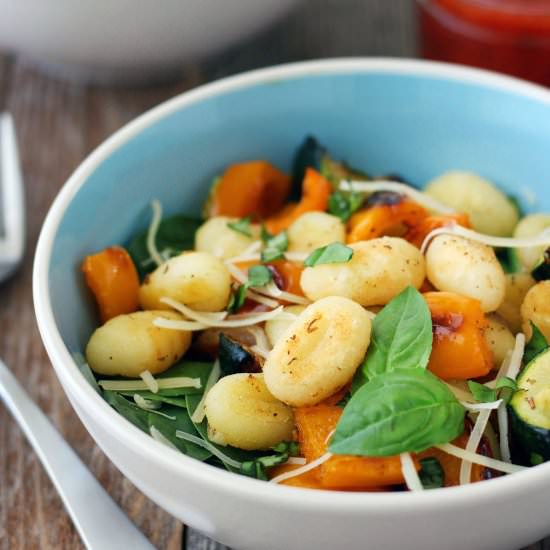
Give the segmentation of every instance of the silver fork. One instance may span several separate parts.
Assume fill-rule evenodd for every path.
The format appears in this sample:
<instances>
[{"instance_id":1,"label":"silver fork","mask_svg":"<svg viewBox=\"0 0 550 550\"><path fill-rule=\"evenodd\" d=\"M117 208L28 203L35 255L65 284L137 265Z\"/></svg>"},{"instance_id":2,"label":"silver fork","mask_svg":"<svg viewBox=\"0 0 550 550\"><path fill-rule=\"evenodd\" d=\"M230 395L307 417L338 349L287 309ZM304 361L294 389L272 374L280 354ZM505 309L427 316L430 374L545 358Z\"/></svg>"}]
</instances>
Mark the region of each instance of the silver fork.
<instances>
[{"instance_id":1,"label":"silver fork","mask_svg":"<svg viewBox=\"0 0 550 550\"><path fill-rule=\"evenodd\" d=\"M113 501L67 443L25 391L0 359L0 396L31 444L56 488L84 543L89 550L118 550L125 547L134 550L153 550L152 545ZM24 247L24 222L23 195L14 128L11 117L0 114L0 282L12 273L21 261Z\"/></svg>"}]
</instances>

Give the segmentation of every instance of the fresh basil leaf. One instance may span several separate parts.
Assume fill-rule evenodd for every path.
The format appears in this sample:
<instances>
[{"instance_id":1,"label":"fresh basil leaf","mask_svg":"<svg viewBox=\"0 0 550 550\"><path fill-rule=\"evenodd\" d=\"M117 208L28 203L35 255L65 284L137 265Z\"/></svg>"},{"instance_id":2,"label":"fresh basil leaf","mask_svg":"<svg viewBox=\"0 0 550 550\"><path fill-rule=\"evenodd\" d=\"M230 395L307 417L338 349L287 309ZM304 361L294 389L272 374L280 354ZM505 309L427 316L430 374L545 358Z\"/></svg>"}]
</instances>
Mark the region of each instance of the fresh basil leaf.
<instances>
[{"instance_id":1,"label":"fresh basil leaf","mask_svg":"<svg viewBox=\"0 0 550 550\"><path fill-rule=\"evenodd\" d=\"M219 341L219 347L218 356L221 371L224 376L241 372L250 372L256 363L253 355L237 342L233 340L224 334L220 332Z\"/></svg>"},{"instance_id":2,"label":"fresh basil leaf","mask_svg":"<svg viewBox=\"0 0 550 550\"><path fill-rule=\"evenodd\" d=\"M275 236L271 236L266 240L264 241L266 245L265 249L261 252L261 261L266 263L280 259L284 259L284 253L288 248L289 243L287 231L283 230Z\"/></svg>"},{"instance_id":3,"label":"fresh basil leaf","mask_svg":"<svg viewBox=\"0 0 550 550\"><path fill-rule=\"evenodd\" d=\"M548 343L545 337L540 330L534 323L530 321L532 331L532 335L530 339L525 348L523 358L523 362L526 364L533 360L538 354L545 350L549 347Z\"/></svg>"},{"instance_id":4,"label":"fresh basil leaf","mask_svg":"<svg viewBox=\"0 0 550 550\"><path fill-rule=\"evenodd\" d=\"M277 453L282 454L286 454L289 456L299 456L300 450L299 443L296 441L283 441L270 448Z\"/></svg>"},{"instance_id":5,"label":"fresh basil leaf","mask_svg":"<svg viewBox=\"0 0 550 550\"><path fill-rule=\"evenodd\" d=\"M328 212L340 218L344 223L348 221L352 214L360 208L363 203L364 196L356 192L348 192L336 191L330 195L328 203Z\"/></svg>"},{"instance_id":6,"label":"fresh basil leaf","mask_svg":"<svg viewBox=\"0 0 550 550\"><path fill-rule=\"evenodd\" d=\"M278 249L274 248L267 248L261 251L261 260L263 263L267 263L282 259L286 259L285 258L284 252Z\"/></svg>"},{"instance_id":7,"label":"fresh basil leaf","mask_svg":"<svg viewBox=\"0 0 550 550\"><path fill-rule=\"evenodd\" d=\"M201 220L193 219L183 215L176 215L163 219L160 224L157 232L156 241L156 245L159 252L167 257L176 256L184 250L189 250L194 248L195 233L202 223ZM127 246L127 250L131 257L142 279L146 274L155 270L157 266L150 257L146 243L147 235L147 231L136 235Z\"/></svg>"},{"instance_id":8,"label":"fresh basil leaf","mask_svg":"<svg viewBox=\"0 0 550 550\"><path fill-rule=\"evenodd\" d=\"M350 261L353 255L353 249L338 242L335 242L315 250L308 256L304 262L304 266L311 267L322 264L343 263Z\"/></svg>"},{"instance_id":9,"label":"fresh basil leaf","mask_svg":"<svg viewBox=\"0 0 550 550\"><path fill-rule=\"evenodd\" d=\"M513 379L509 377L502 377L497 380L497 381L495 385L495 389L504 389L502 388L510 389L514 391L517 391L518 387L517 382Z\"/></svg>"},{"instance_id":10,"label":"fresh basil leaf","mask_svg":"<svg viewBox=\"0 0 550 550\"><path fill-rule=\"evenodd\" d=\"M468 382L468 386L471 393L475 400L480 403L493 402L497 400L497 393L496 389L489 388L483 384L470 380Z\"/></svg>"},{"instance_id":11,"label":"fresh basil leaf","mask_svg":"<svg viewBox=\"0 0 550 550\"><path fill-rule=\"evenodd\" d=\"M418 474L424 489L432 489L444 487L445 476L444 471L439 460L435 457L427 457L420 460L421 468Z\"/></svg>"},{"instance_id":12,"label":"fresh basil leaf","mask_svg":"<svg viewBox=\"0 0 550 550\"><path fill-rule=\"evenodd\" d=\"M234 291L230 298L227 308L228 313L234 313L238 311L244 304L246 299L246 293L248 286L244 284L238 287L236 291Z\"/></svg>"},{"instance_id":13,"label":"fresh basil leaf","mask_svg":"<svg viewBox=\"0 0 550 550\"><path fill-rule=\"evenodd\" d=\"M273 236L268 230L264 223L263 225L262 223L261 228L260 237L263 243L266 244L270 241L269 240L273 238Z\"/></svg>"},{"instance_id":14,"label":"fresh basil leaf","mask_svg":"<svg viewBox=\"0 0 550 550\"><path fill-rule=\"evenodd\" d=\"M266 266L260 265L256 265L249 268L248 273L248 280L246 284L250 287L261 287L266 285L271 282L273 277L271 272Z\"/></svg>"},{"instance_id":15,"label":"fresh basil leaf","mask_svg":"<svg viewBox=\"0 0 550 550\"><path fill-rule=\"evenodd\" d=\"M234 222L228 222L227 225L229 228L246 236L252 237L252 234L250 226L251 224L251 217L246 217Z\"/></svg>"},{"instance_id":16,"label":"fresh basil leaf","mask_svg":"<svg viewBox=\"0 0 550 550\"><path fill-rule=\"evenodd\" d=\"M206 460L212 456L209 451L188 441L175 437L176 429L194 435L199 436L197 431L186 410L177 407L166 406L162 408L162 412L176 418L173 420L153 414L148 414L148 421L149 433L153 425L162 435L182 452L187 455L202 461Z\"/></svg>"},{"instance_id":17,"label":"fresh basil leaf","mask_svg":"<svg viewBox=\"0 0 550 550\"><path fill-rule=\"evenodd\" d=\"M391 456L406 452L420 452L435 445L446 443L459 436L464 431L464 418L465 410L445 384L427 370L418 368L398 369L380 374L366 384L355 393L346 407L338 423L330 445L329 451L335 454L345 454L363 456Z\"/></svg>"},{"instance_id":18,"label":"fresh basil leaf","mask_svg":"<svg viewBox=\"0 0 550 550\"><path fill-rule=\"evenodd\" d=\"M103 390L103 398L121 415L144 432L149 433L148 424L148 412L140 408L132 402L128 400L117 392L107 390Z\"/></svg>"},{"instance_id":19,"label":"fresh basil leaf","mask_svg":"<svg viewBox=\"0 0 550 550\"><path fill-rule=\"evenodd\" d=\"M376 316L373 322L372 329L371 343L362 370L366 378L370 379L385 372L400 368L425 368L428 363L432 347L432 323L430 311L422 295L414 287L408 287L388 303Z\"/></svg>"}]
</instances>

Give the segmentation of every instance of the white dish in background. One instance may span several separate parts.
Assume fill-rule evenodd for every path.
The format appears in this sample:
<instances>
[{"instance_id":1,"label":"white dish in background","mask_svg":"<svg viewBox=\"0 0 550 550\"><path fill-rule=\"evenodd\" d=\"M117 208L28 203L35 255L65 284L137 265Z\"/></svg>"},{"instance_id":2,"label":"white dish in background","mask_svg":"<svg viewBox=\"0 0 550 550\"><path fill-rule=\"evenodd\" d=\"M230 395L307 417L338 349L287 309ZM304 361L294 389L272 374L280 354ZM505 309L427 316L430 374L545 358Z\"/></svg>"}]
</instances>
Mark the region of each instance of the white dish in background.
<instances>
[{"instance_id":1,"label":"white dish in background","mask_svg":"<svg viewBox=\"0 0 550 550\"><path fill-rule=\"evenodd\" d=\"M287 12L299 0L164 0L160 1L134 0L83 1L65 0L0 0L0 49L11 50L43 66L50 71L72 79L99 82L117 82L144 81L166 77L172 69L221 50L258 32Z\"/></svg>"}]
</instances>

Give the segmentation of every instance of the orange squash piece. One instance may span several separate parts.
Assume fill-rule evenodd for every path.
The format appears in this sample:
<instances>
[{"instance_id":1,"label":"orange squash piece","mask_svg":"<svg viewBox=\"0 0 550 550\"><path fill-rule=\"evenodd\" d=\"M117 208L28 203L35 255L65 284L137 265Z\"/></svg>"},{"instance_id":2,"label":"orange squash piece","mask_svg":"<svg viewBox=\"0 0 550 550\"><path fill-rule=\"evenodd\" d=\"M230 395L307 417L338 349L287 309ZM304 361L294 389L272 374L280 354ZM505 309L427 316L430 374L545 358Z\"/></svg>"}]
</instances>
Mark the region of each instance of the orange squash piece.
<instances>
[{"instance_id":1,"label":"orange squash piece","mask_svg":"<svg viewBox=\"0 0 550 550\"><path fill-rule=\"evenodd\" d=\"M328 489L355 490L384 490L380 487L404 483L399 456L389 457L360 457L344 455L335 455L314 470L322 487ZM343 411L340 407L325 405L318 405L313 407L304 407L295 409L295 416L301 452L308 462L312 461L321 456L327 451L328 441Z\"/></svg>"},{"instance_id":2,"label":"orange squash piece","mask_svg":"<svg viewBox=\"0 0 550 550\"><path fill-rule=\"evenodd\" d=\"M137 311L139 307L138 295L139 291L139 278L132 259L124 248L116 246L112 246L96 254L88 256L83 261L82 268L87 286L91 289L97 303L101 319L103 323L118 315Z\"/></svg>"},{"instance_id":3,"label":"orange squash piece","mask_svg":"<svg viewBox=\"0 0 550 550\"><path fill-rule=\"evenodd\" d=\"M404 238L412 244L420 248L424 240L429 233L435 229L455 223L466 228L471 228L468 216L465 214L457 214L453 215L438 215L428 216L420 221L409 229Z\"/></svg>"},{"instance_id":4,"label":"orange squash piece","mask_svg":"<svg viewBox=\"0 0 550 550\"><path fill-rule=\"evenodd\" d=\"M266 221L266 226L269 232L276 234L290 226L292 222L304 214L311 211L326 211L328 207L328 202L332 189L331 183L318 172L311 168L307 168L302 186L302 197L299 203L289 204L278 213Z\"/></svg>"},{"instance_id":5,"label":"orange squash piece","mask_svg":"<svg viewBox=\"0 0 550 550\"><path fill-rule=\"evenodd\" d=\"M377 238L385 235L400 236L404 234L409 228L417 224L428 215L426 210L418 204L403 197L402 201L392 204L378 204L371 206L356 213L351 217L348 226L348 231L347 242L350 243Z\"/></svg>"},{"instance_id":6,"label":"orange squash piece","mask_svg":"<svg viewBox=\"0 0 550 550\"><path fill-rule=\"evenodd\" d=\"M297 295L302 296L304 295L300 284L301 275L304 269L303 265L293 262L285 260L277 260L268 264L268 266L272 266L280 276L283 284L282 289L287 292Z\"/></svg>"},{"instance_id":7,"label":"orange squash piece","mask_svg":"<svg viewBox=\"0 0 550 550\"><path fill-rule=\"evenodd\" d=\"M213 190L208 207L208 216L230 216L235 217L256 216L262 219L268 217L282 208L290 192L291 178L266 161L251 161L229 166Z\"/></svg>"},{"instance_id":8,"label":"orange squash piece","mask_svg":"<svg viewBox=\"0 0 550 550\"><path fill-rule=\"evenodd\" d=\"M491 351L484 335L487 325L487 321L478 301L472 298L449 292L428 292L423 295L431 312L433 327L433 345L428 367L434 374L443 379L465 379L476 378L487 374L493 368L493 359Z\"/></svg>"}]
</instances>

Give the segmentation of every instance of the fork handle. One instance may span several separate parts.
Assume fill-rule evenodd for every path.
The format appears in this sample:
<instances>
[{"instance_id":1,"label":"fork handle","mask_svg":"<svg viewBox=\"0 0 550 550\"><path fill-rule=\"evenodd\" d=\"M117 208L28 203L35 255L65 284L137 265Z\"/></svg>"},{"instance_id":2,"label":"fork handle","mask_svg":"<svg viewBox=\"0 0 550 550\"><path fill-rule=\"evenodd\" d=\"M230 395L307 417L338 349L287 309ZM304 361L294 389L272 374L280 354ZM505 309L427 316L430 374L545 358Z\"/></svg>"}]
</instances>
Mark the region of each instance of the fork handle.
<instances>
[{"instance_id":1,"label":"fork handle","mask_svg":"<svg viewBox=\"0 0 550 550\"><path fill-rule=\"evenodd\" d=\"M27 437L57 490L68 512L86 547L90 550L119 550L124 547L134 550L153 550L153 546L114 502L47 418L24 390L4 363L0 359L0 396Z\"/></svg>"}]
</instances>

